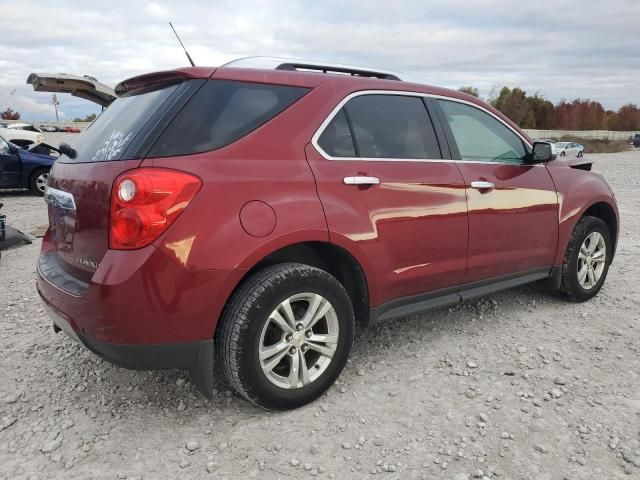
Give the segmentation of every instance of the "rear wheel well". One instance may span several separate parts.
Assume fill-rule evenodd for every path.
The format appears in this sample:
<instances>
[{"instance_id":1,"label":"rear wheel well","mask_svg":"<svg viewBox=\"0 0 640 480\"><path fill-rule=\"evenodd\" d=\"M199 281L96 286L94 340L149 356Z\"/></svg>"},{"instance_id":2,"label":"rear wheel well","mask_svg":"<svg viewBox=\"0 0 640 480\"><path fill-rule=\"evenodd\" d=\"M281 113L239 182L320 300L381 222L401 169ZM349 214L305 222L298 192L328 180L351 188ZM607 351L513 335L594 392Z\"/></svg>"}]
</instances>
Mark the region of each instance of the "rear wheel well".
<instances>
[{"instance_id":1,"label":"rear wheel well","mask_svg":"<svg viewBox=\"0 0 640 480\"><path fill-rule=\"evenodd\" d=\"M583 216L592 216L601 219L607 225L615 251L617 236L618 225L616 216L612 207L608 204L604 202L600 202L591 206L584 212Z\"/></svg>"},{"instance_id":2,"label":"rear wheel well","mask_svg":"<svg viewBox=\"0 0 640 480\"><path fill-rule=\"evenodd\" d=\"M345 250L333 244L321 242L305 242L285 247L270 254L255 265L245 276L240 283L241 285L247 277L264 268L278 263L291 262L304 264L324 270L336 278L343 286L347 292L354 308L355 317L357 322L366 325L369 319L369 298L367 282L362 268L352 255Z\"/></svg>"}]
</instances>

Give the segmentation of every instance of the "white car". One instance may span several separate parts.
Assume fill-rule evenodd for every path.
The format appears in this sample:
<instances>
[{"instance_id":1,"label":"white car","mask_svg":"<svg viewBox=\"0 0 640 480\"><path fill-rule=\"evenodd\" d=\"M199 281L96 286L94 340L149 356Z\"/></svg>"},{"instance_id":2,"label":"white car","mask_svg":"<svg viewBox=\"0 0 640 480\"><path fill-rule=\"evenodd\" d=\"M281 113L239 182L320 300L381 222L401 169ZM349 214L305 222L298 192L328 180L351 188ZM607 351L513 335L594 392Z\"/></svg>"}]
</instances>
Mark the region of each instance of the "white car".
<instances>
[{"instance_id":1,"label":"white car","mask_svg":"<svg viewBox=\"0 0 640 480\"><path fill-rule=\"evenodd\" d=\"M8 126L0 128L0 135L6 140L23 148L29 149L35 146L45 142L45 136L40 130L32 127L37 130L27 130L14 126L19 124L12 124ZM31 125L25 124L27 125L31 127Z\"/></svg>"},{"instance_id":2,"label":"white car","mask_svg":"<svg viewBox=\"0 0 640 480\"><path fill-rule=\"evenodd\" d=\"M557 155L562 157L567 156L574 156L583 157L584 145L573 142L556 142L555 145Z\"/></svg>"},{"instance_id":3,"label":"white car","mask_svg":"<svg viewBox=\"0 0 640 480\"><path fill-rule=\"evenodd\" d=\"M12 124L8 124L6 128L11 129L16 129L42 133L41 129L31 124L25 123L10 123Z\"/></svg>"}]
</instances>

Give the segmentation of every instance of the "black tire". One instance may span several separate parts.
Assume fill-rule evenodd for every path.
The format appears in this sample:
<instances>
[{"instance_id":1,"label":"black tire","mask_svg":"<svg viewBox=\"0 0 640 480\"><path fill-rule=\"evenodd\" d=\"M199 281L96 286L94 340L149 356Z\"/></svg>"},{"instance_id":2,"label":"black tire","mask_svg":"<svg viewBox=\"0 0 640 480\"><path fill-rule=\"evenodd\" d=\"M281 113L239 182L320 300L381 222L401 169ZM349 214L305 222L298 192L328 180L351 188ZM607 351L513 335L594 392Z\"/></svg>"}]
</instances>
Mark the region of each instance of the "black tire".
<instances>
[{"instance_id":1,"label":"black tire","mask_svg":"<svg viewBox=\"0 0 640 480\"><path fill-rule=\"evenodd\" d=\"M577 155L577 157L582 158L583 156L583 152L581 151L579 151Z\"/></svg>"},{"instance_id":2,"label":"black tire","mask_svg":"<svg viewBox=\"0 0 640 480\"><path fill-rule=\"evenodd\" d=\"M560 151L560 156L563 157L566 155L566 152L562 151L561 153Z\"/></svg>"},{"instance_id":3,"label":"black tire","mask_svg":"<svg viewBox=\"0 0 640 480\"><path fill-rule=\"evenodd\" d=\"M560 292L566 299L576 302L583 302L590 299L598 293L605 281L611 261L613 253L613 246L610 233L608 227L601 219L590 216L584 216L579 221L574 229L573 235L569 242L565 255L562 267L562 272ZM587 237L594 232L598 232L603 236L606 248L606 255L604 264L604 268L600 277L594 286L588 289L583 288L578 279L578 258L581 246Z\"/></svg>"},{"instance_id":4,"label":"black tire","mask_svg":"<svg viewBox=\"0 0 640 480\"><path fill-rule=\"evenodd\" d=\"M284 263L271 266L259 271L247 279L234 293L225 308L216 336L216 345L226 378L238 393L257 405L268 409L285 410L300 407L318 398L333 384L346 364L353 341L355 327L354 312L349 296L342 285L331 275L320 269L297 263ZM282 388L272 383L262 369L258 355L261 333L270 314L284 300L296 294L306 292L320 294L332 304L338 320L339 334L336 349L326 369L320 376L307 385L293 389Z\"/></svg>"},{"instance_id":5,"label":"black tire","mask_svg":"<svg viewBox=\"0 0 640 480\"><path fill-rule=\"evenodd\" d=\"M44 190L41 190L37 180L44 174L48 174L50 170L45 168L46 169L41 169L35 170L32 174L30 178L30 189L32 193L38 196L44 196Z\"/></svg>"}]
</instances>

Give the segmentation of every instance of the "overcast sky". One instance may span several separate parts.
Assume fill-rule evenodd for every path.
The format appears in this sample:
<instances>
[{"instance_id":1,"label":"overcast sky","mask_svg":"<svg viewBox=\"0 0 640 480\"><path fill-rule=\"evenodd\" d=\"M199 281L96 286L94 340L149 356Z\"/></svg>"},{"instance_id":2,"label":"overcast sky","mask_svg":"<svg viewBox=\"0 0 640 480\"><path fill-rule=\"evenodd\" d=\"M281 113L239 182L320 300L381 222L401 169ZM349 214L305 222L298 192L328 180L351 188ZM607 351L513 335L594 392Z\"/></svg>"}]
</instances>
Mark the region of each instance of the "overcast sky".
<instances>
[{"instance_id":1,"label":"overcast sky","mask_svg":"<svg viewBox=\"0 0 640 480\"><path fill-rule=\"evenodd\" d=\"M30 72L60 72L91 75L112 86L129 76L186 65L186 60L166 22L172 20L197 65L215 66L241 56L264 55L315 59L392 69L423 83L456 88L466 84L478 87L485 98L495 86L520 86L530 93L538 91L554 102L578 97L595 99L611 110L630 102L640 104L640 0L426 0L294 1L290 0L145 2L140 0L97 2L77 1L36 1L20 0L1 4L2 36L0 47L0 109L11 107L20 111L24 119L43 120L54 118L49 93L36 93L24 82ZM59 95L60 110L67 119L99 110L91 103L66 95Z\"/></svg>"}]
</instances>

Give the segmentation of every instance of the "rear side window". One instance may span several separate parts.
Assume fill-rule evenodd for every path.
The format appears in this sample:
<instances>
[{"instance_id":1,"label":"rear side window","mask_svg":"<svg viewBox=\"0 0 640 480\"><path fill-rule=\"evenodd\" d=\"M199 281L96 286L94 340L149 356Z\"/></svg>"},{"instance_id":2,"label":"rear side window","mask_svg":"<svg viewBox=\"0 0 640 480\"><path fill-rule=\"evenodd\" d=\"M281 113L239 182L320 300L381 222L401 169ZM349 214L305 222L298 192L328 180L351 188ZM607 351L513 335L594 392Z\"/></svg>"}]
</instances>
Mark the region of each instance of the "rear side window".
<instances>
[{"instance_id":1,"label":"rear side window","mask_svg":"<svg viewBox=\"0 0 640 480\"><path fill-rule=\"evenodd\" d=\"M353 157L351 145L357 157L366 158L405 159L438 159L442 158L434 129L427 110L421 98L413 96L370 94L356 97L349 101L326 128L319 140L319 146L329 155L337 157Z\"/></svg>"},{"instance_id":2,"label":"rear side window","mask_svg":"<svg viewBox=\"0 0 640 480\"><path fill-rule=\"evenodd\" d=\"M209 80L193 96L176 116L151 149L150 156L169 156L193 154L217 149L227 145L246 135L276 116L309 91L307 88L287 86L223 80Z\"/></svg>"},{"instance_id":3,"label":"rear side window","mask_svg":"<svg viewBox=\"0 0 640 480\"><path fill-rule=\"evenodd\" d=\"M335 157L356 157L356 153L350 128L343 108L338 113L324 130L318 141L320 147L329 155Z\"/></svg>"},{"instance_id":4,"label":"rear side window","mask_svg":"<svg viewBox=\"0 0 640 480\"><path fill-rule=\"evenodd\" d=\"M463 103L444 100L438 100L454 137L462 160L516 163L521 163L526 153L522 140L510 129L501 122L482 110Z\"/></svg>"}]
</instances>

